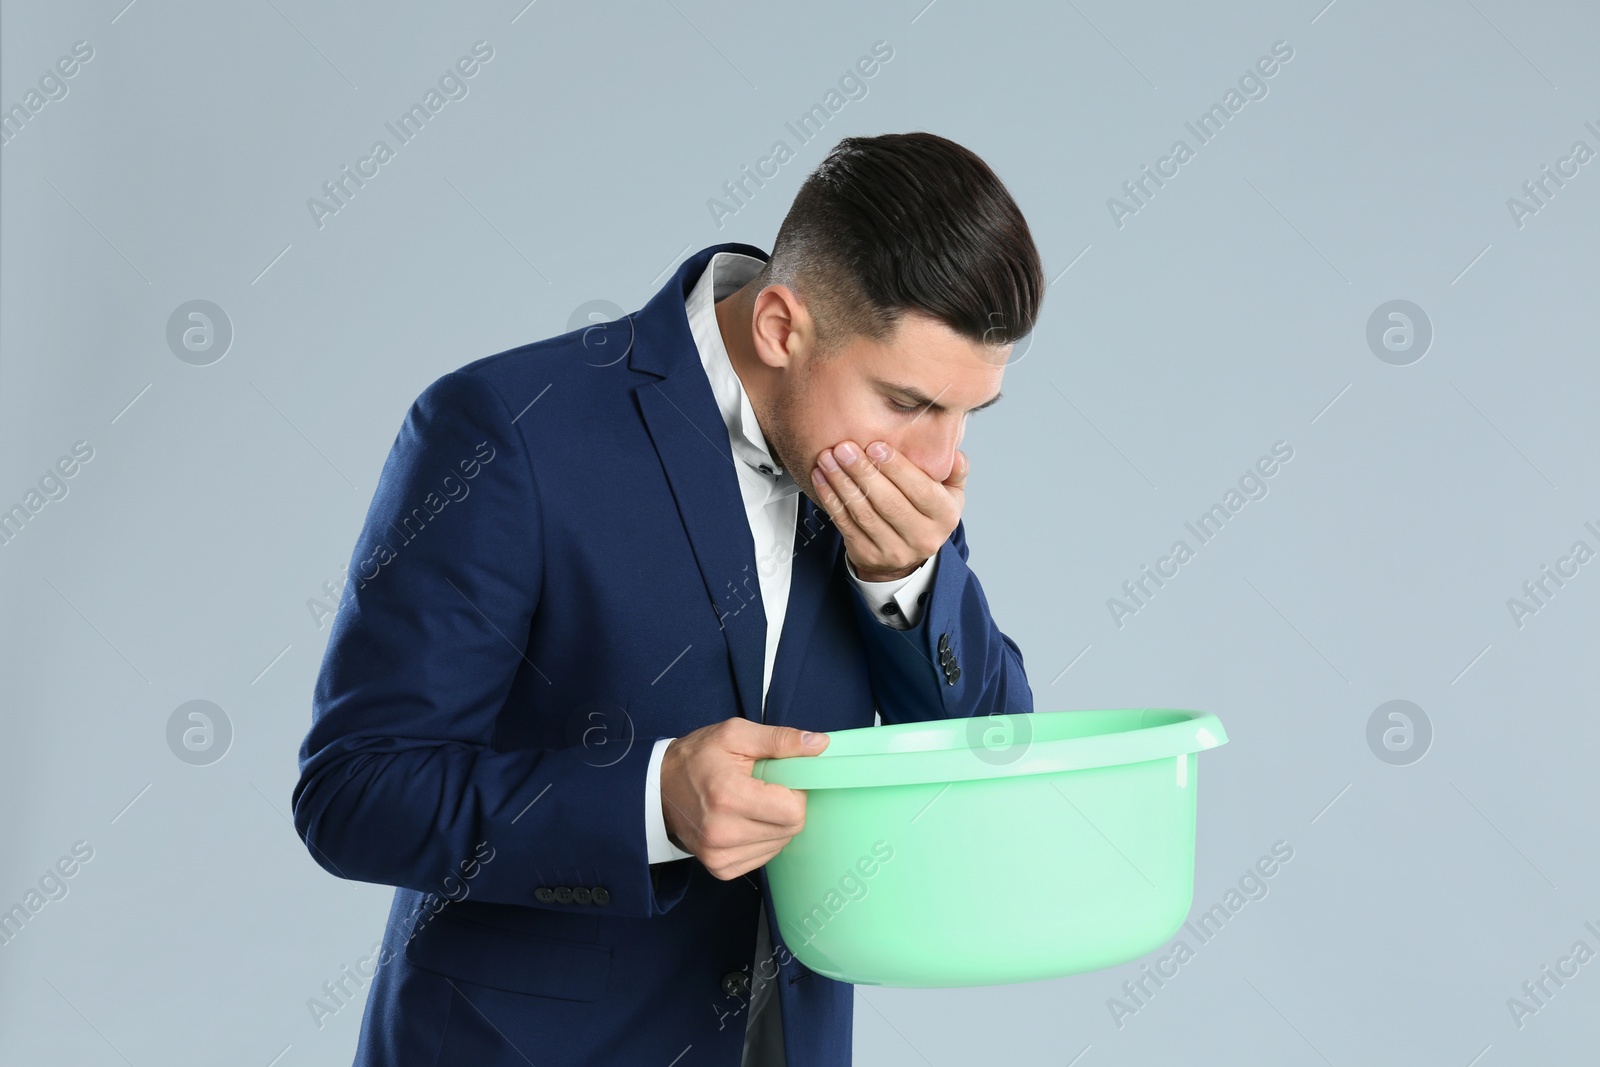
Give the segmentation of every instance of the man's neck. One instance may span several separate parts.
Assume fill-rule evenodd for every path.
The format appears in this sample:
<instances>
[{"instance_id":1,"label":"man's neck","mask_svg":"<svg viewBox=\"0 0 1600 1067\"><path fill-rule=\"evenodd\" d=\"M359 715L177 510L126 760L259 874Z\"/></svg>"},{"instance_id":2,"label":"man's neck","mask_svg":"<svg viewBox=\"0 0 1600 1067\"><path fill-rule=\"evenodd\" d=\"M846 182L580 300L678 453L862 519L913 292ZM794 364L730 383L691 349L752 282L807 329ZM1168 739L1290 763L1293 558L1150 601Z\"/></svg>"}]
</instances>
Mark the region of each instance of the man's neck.
<instances>
[{"instance_id":1,"label":"man's neck","mask_svg":"<svg viewBox=\"0 0 1600 1067\"><path fill-rule=\"evenodd\" d=\"M753 293L752 284L748 284L713 304L720 333L732 366L757 412L764 410L766 380L763 373L766 369L756 355L752 335Z\"/></svg>"},{"instance_id":2,"label":"man's neck","mask_svg":"<svg viewBox=\"0 0 1600 1067\"><path fill-rule=\"evenodd\" d=\"M751 282L714 304L718 326L732 366L750 400L759 424L761 413L768 410L766 400L771 370L758 357L755 351L752 329L753 303L757 290ZM780 465L782 461L766 432L766 427L760 427L768 452Z\"/></svg>"}]
</instances>

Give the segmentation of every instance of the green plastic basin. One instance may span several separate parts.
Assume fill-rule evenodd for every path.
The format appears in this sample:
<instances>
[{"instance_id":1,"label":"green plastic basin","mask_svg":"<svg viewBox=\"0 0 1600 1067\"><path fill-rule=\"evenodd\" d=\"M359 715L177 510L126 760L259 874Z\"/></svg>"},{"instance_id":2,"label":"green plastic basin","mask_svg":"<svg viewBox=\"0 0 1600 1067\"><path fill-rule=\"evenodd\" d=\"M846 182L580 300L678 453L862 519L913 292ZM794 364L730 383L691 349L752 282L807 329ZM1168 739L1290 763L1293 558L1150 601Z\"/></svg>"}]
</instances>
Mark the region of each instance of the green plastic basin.
<instances>
[{"instance_id":1,"label":"green plastic basin","mask_svg":"<svg viewBox=\"0 0 1600 1067\"><path fill-rule=\"evenodd\" d=\"M753 776L807 792L806 826L766 866L775 918L784 942L805 967L831 978L856 984L913 987L975 986L1040 980L1093 970L1133 959L1163 944L1183 924L1192 902L1198 753L1228 741L1215 714L1179 709L1139 708L1025 713L938 720L834 731L822 755L755 761Z\"/></svg>"}]
</instances>

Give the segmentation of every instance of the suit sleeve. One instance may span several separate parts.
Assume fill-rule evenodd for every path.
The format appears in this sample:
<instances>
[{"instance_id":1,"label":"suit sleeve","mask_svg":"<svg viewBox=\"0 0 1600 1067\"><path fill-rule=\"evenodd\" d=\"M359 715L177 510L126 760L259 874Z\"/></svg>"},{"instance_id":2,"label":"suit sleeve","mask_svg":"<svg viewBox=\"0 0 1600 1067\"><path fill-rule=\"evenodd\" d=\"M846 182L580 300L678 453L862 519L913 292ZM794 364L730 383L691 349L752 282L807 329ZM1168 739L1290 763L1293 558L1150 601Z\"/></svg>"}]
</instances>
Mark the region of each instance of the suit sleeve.
<instances>
[{"instance_id":1,"label":"suit sleeve","mask_svg":"<svg viewBox=\"0 0 1600 1067\"><path fill-rule=\"evenodd\" d=\"M916 625L898 630L878 621L863 594L852 597L861 638L866 646L869 676L884 724L1033 711L1033 699L1019 646L996 626L978 580L966 564L970 552L965 542L964 521L960 521L939 551L924 611Z\"/></svg>"},{"instance_id":2,"label":"suit sleeve","mask_svg":"<svg viewBox=\"0 0 1600 1067\"><path fill-rule=\"evenodd\" d=\"M529 665L525 653L530 624L541 598L543 550L535 466L509 409L490 384L468 371L454 371L433 382L411 406L386 461L362 528L313 693L311 725L299 753L300 776L292 795L295 828L319 865L344 878L443 894L471 871L470 896L489 902L564 909L596 906L537 899L536 891L560 884L602 886L610 898L599 910L617 916L652 917L671 909L687 888L687 865L650 869L642 813L653 738L637 738L622 758L600 760L582 744L546 749L501 749L495 730L518 670L558 669L554 664ZM562 708L521 706L510 710L519 715L565 715ZM492 862L472 863L479 847L491 849Z\"/></svg>"}]
</instances>

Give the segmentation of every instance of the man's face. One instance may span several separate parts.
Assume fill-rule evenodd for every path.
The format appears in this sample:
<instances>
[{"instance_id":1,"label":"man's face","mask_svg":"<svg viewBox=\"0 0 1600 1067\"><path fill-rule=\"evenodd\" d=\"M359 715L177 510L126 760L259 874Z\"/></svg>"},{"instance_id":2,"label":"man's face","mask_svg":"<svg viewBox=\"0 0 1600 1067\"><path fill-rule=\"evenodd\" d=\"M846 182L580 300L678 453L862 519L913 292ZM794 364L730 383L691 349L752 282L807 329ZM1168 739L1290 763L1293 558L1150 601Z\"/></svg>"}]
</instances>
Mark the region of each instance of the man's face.
<instances>
[{"instance_id":1,"label":"man's face","mask_svg":"<svg viewBox=\"0 0 1600 1067\"><path fill-rule=\"evenodd\" d=\"M935 481L943 482L951 475L969 411L997 397L1010 347L984 346L965 339L930 316L910 310L903 315L896 333L883 343L856 336L834 355L820 362L812 357L809 344L801 343L775 387L768 411L756 412L776 457L808 496L821 507L811 473L822 451L848 439L860 449L879 439L889 444Z\"/></svg>"}]
</instances>

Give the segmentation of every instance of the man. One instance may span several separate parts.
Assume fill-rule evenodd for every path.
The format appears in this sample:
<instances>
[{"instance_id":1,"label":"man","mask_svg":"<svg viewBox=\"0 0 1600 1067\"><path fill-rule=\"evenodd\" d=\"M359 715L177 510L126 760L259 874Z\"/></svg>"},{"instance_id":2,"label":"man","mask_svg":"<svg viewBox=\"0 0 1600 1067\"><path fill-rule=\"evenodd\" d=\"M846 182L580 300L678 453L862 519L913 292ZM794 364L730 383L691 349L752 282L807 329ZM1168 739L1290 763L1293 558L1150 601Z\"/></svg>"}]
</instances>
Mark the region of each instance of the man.
<instances>
[{"instance_id":1,"label":"man","mask_svg":"<svg viewBox=\"0 0 1600 1067\"><path fill-rule=\"evenodd\" d=\"M802 186L768 256L748 244L719 244L692 254L639 313L477 360L434 381L412 405L380 477L322 665L293 799L296 828L319 864L340 877L398 886L372 980L356 1058L357 1065L619 1065L836 1067L850 1063L853 987L806 970L768 917L767 861L804 827L805 793L751 778L754 760L824 753L827 730L1034 709L1019 647L996 627L968 558L961 519L968 460L958 449L968 415L996 401L1011 345L1031 331L1043 292L1042 267L1024 219L1002 184L977 156L942 137L918 133L843 140Z\"/></svg>"}]
</instances>

